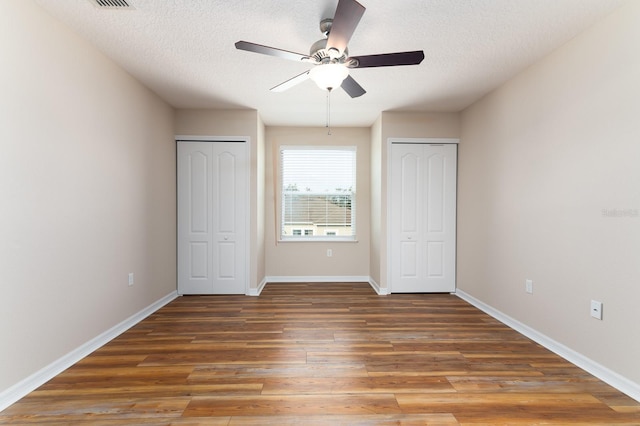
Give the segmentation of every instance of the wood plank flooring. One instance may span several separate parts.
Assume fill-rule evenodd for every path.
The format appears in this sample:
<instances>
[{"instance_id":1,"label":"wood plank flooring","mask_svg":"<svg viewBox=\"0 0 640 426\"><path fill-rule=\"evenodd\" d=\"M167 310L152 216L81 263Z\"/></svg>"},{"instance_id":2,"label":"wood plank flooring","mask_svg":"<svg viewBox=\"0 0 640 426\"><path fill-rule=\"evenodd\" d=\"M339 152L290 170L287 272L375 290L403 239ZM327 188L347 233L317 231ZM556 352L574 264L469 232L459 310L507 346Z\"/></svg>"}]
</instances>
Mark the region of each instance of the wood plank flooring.
<instances>
[{"instance_id":1,"label":"wood plank flooring","mask_svg":"<svg viewBox=\"0 0 640 426\"><path fill-rule=\"evenodd\" d=\"M511 424L640 425L640 404L454 296L438 294L377 296L367 284L268 284L260 297L230 296L190 296L179 298L1 413L1 424L127 425L138 424L171 425L493 425Z\"/></svg>"}]
</instances>

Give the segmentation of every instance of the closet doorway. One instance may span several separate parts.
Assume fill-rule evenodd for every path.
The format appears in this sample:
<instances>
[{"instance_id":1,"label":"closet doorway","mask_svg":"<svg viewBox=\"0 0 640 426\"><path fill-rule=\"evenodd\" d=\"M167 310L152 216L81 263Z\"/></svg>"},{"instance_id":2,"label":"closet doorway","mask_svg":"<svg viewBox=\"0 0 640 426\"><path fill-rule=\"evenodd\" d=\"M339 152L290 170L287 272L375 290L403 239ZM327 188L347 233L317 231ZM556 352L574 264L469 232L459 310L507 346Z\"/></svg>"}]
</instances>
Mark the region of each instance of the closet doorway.
<instances>
[{"instance_id":1,"label":"closet doorway","mask_svg":"<svg viewBox=\"0 0 640 426\"><path fill-rule=\"evenodd\" d=\"M249 166L246 141L211 141L178 139L177 144L177 208L178 294L246 294L248 290L247 284L248 232L248 176Z\"/></svg>"},{"instance_id":2,"label":"closet doorway","mask_svg":"<svg viewBox=\"0 0 640 426\"><path fill-rule=\"evenodd\" d=\"M390 193L390 290L393 293L455 292L456 242L456 189L457 145L453 143L437 143L436 141L448 142L452 140L420 140L421 142L410 140L400 140L391 142Z\"/></svg>"}]
</instances>

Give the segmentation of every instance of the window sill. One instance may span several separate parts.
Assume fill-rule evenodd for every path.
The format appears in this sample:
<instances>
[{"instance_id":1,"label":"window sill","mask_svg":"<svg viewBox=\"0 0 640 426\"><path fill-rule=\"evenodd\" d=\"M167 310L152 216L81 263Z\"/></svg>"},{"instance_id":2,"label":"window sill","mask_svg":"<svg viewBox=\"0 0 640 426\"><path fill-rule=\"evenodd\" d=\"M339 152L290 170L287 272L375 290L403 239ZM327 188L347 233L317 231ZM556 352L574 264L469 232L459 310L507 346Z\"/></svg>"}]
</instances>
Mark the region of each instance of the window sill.
<instances>
[{"instance_id":1,"label":"window sill","mask_svg":"<svg viewBox=\"0 0 640 426\"><path fill-rule=\"evenodd\" d=\"M358 240L353 238L324 238L320 237L312 238L306 238L302 237L298 238L292 237L287 238L282 238L278 239L278 243L289 243L293 242L298 243L302 242L307 243L321 242L324 243L330 242L331 243L358 243Z\"/></svg>"}]
</instances>

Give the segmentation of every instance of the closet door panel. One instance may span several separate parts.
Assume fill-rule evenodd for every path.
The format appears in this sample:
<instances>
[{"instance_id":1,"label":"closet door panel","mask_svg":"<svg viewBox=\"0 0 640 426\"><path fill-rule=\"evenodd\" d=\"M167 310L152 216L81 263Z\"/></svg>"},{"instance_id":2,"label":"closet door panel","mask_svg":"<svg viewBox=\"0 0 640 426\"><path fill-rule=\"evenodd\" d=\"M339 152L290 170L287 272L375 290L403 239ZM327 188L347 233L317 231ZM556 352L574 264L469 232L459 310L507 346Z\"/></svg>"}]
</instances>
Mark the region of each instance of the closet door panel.
<instances>
[{"instance_id":1,"label":"closet door panel","mask_svg":"<svg viewBox=\"0 0 640 426\"><path fill-rule=\"evenodd\" d=\"M391 253L390 260L391 292L455 292L455 256L456 180L457 147L453 144L441 145L410 143L394 143L391 150L390 243Z\"/></svg>"}]
</instances>

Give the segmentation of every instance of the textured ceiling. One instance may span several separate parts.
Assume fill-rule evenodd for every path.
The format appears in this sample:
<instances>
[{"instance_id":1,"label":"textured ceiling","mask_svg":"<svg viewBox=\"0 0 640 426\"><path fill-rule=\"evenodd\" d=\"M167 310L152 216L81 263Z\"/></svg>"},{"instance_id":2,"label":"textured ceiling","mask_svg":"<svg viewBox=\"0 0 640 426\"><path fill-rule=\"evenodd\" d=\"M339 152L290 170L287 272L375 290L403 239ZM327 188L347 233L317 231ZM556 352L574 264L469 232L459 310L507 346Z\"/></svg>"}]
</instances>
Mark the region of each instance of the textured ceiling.
<instances>
[{"instance_id":1,"label":"textured ceiling","mask_svg":"<svg viewBox=\"0 0 640 426\"><path fill-rule=\"evenodd\" d=\"M234 49L234 42L243 40L306 54L311 44L322 37L318 26L320 19L333 16L338 0L128 0L134 9L101 10L90 0L35 0L39 5L70 27L174 107L187 108L257 109L267 125L322 126L326 124L326 95L309 80L282 93L270 92L270 88L308 69L310 65ZM426 58L421 65L351 70L351 74L368 92L354 100L339 89L331 94L331 121L333 126L370 126L382 111L459 111L519 72L566 42L621 4L618 0L361 0L366 11L349 44L350 54L354 56L424 49Z\"/></svg>"}]
</instances>

